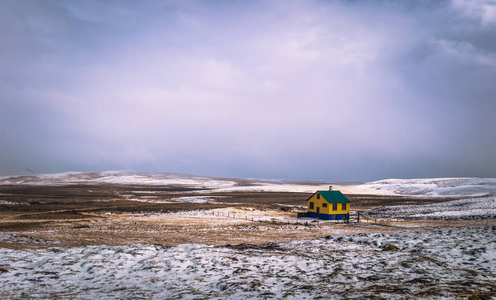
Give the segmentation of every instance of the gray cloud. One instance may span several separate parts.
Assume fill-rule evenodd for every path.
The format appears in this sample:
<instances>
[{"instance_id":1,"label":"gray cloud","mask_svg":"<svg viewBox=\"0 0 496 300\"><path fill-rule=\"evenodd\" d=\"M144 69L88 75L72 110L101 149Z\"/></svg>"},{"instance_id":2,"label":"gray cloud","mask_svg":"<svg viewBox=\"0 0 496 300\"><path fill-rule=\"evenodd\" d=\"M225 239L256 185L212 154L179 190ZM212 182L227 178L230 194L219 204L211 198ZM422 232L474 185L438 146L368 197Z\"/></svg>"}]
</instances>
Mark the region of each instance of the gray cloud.
<instances>
[{"instance_id":1,"label":"gray cloud","mask_svg":"<svg viewBox=\"0 0 496 300\"><path fill-rule=\"evenodd\" d=\"M0 169L7 173L29 168L39 172L79 170L132 169L185 172L228 176L369 180L391 177L479 176L494 177L496 168L495 139L496 84L496 3L491 1L362 1L111 1L5 1L1 2L0 87Z\"/></svg>"}]
</instances>

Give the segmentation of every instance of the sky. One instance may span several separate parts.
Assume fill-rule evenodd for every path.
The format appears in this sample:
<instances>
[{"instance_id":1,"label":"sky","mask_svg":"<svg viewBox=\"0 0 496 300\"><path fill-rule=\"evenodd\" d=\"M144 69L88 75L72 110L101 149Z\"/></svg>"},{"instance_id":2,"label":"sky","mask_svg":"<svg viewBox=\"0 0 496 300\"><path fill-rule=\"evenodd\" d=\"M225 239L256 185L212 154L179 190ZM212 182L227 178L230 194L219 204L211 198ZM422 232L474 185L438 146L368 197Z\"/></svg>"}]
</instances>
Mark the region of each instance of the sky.
<instances>
[{"instance_id":1,"label":"sky","mask_svg":"<svg viewBox=\"0 0 496 300\"><path fill-rule=\"evenodd\" d=\"M0 0L0 174L41 173L77 171L131 170L173 172L232 177L369 181L390 178L469 177L496 177L496 0L415 1L315 0L192 1L188 0L112 1Z\"/></svg>"}]
</instances>

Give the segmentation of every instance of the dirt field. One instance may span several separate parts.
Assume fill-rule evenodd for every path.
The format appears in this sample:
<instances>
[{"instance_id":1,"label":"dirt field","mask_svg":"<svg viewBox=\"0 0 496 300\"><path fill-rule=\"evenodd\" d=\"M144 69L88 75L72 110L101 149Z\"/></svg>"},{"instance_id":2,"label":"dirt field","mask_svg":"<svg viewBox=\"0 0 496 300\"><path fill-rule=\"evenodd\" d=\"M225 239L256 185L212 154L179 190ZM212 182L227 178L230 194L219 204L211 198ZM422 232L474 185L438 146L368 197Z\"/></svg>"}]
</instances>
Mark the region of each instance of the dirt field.
<instances>
[{"instance_id":1,"label":"dirt field","mask_svg":"<svg viewBox=\"0 0 496 300\"><path fill-rule=\"evenodd\" d=\"M187 243L194 243L220 245L253 244L312 238L336 234L352 234L360 232L386 232L409 228L424 228L458 226L466 226L468 221L442 221L392 222L361 219L366 222L348 224L329 222L319 222L308 219L296 219L296 210L303 211L310 194L299 193L251 192L222 192L202 190L200 200L208 197L212 201L196 201L200 190L181 186L156 186L100 184L94 185L50 186L10 185L0 186L0 247L17 249L53 246L66 247L107 244L112 245L125 245L141 243L170 246ZM437 200L365 195L348 195L354 212L385 206L435 203L452 199ZM469 221L474 225L493 225L495 221L491 219ZM178 202L178 199L192 199L197 202Z\"/></svg>"}]
</instances>

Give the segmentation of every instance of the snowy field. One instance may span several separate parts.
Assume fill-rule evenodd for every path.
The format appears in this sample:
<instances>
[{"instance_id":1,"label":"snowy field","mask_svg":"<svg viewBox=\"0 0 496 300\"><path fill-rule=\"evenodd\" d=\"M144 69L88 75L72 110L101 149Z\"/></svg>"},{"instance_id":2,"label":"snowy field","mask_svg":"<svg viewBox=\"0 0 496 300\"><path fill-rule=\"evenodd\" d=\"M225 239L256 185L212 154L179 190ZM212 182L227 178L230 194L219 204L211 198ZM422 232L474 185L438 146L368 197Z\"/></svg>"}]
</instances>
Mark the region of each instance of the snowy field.
<instances>
[{"instance_id":1,"label":"snowy field","mask_svg":"<svg viewBox=\"0 0 496 300\"><path fill-rule=\"evenodd\" d=\"M424 205L411 205L393 206L377 208L367 212L366 215L373 218L410 220L466 219L489 218L496 218L496 179L492 178L437 178L433 179L393 179L377 181L348 187L344 187L345 191L351 194L363 194L397 196L404 196L410 198L430 199L447 198L460 198L460 200L456 200L440 203Z\"/></svg>"},{"instance_id":2,"label":"snowy field","mask_svg":"<svg viewBox=\"0 0 496 300\"><path fill-rule=\"evenodd\" d=\"M297 184L290 184L284 180L233 179L224 179L211 177L197 176L169 173L156 173L121 171L109 171L105 172L73 172L24 176L0 177L0 185L23 185L46 186L59 186L85 184L103 184L157 186L178 186L198 189L202 189L206 192L213 190L220 192L292 192L311 193L317 190L328 189L328 185L323 183L319 185L313 184L309 184L305 181L302 181Z\"/></svg>"},{"instance_id":3,"label":"snowy field","mask_svg":"<svg viewBox=\"0 0 496 300\"><path fill-rule=\"evenodd\" d=\"M376 181L353 186L346 188L346 192L353 194L361 194L384 195L398 196L421 197L427 198L438 197L478 197L496 195L496 178L435 178L431 179L392 179Z\"/></svg>"},{"instance_id":4,"label":"snowy field","mask_svg":"<svg viewBox=\"0 0 496 300\"><path fill-rule=\"evenodd\" d=\"M195 196L171 197L164 197L155 191L134 191L129 194L118 194L123 198L135 201L155 203L215 203L220 196L212 196L212 192L226 193L233 192L283 192L312 193L318 190L329 189L327 184L316 185L304 180L297 184L282 180L226 179L167 173L154 173L123 171L109 171L107 172L75 172L26 176L17 176L0 178L0 185L23 185L50 186L88 184L106 184L152 186L173 186L177 188L192 188ZM346 194L356 195L361 194L406 197L410 199L461 199L442 203L423 205L393 206L378 208L368 212L369 217L375 218L402 219L408 220L419 219L423 220L438 219L496 218L496 178L434 178L432 179L389 179L360 184L337 185L334 188ZM16 202L0 200L0 204L11 205L20 204Z\"/></svg>"},{"instance_id":5,"label":"snowy field","mask_svg":"<svg viewBox=\"0 0 496 300\"><path fill-rule=\"evenodd\" d=\"M392 234L360 234L346 237L336 236L312 240L260 245L244 245L221 247L189 244L168 248L157 245L138 245L123 247L97 246L78 248L49 248L33 250L18 250L0 249L0 297L4 299L19 298L132 299L197 299L201 298L222 299L259 299L263 298L308 299L322 298L336 299L368 297L394 299L436 298L453 299L472 296L489 297L496 295L496 227L467 227L463 228L437 230L432 232L418 231L408 231Z\"/></svg>"},{"instance_id":6,"label":"snowy field","mask_svg":"<svg viewBox=\"0 0 496 300\"><path fill-rule=\"evenodd\" d=\"M373 218L384 218L402 220L438 220L442 219L446 220L461 219L473 219L496 218L496 197L484 197L482 198L478 198L457 200L440 203L424 205L412 205L394 206L378 208L371 210L366 213L367 216Z\"/></svg>"},{"instance_id":7,"label":"snowy field","mask_svg":"<svg viewBox=\"0 0 496 300\"><path fill-rule=\"evenodd\" d=\"M43 185L47 186L89 184L105 184L164 186L170 185L199 188L209 191L214 190L220 192L291 192L312 193L318 190L327 190L330 184L335 186L334 188L346 194L362 194L394 196L404 196L422 198L484 197L496 195L496 178L443 178L421 179L390 179L358 184L350 182L346 183L338 182L334 184L330 182L322 182L311 184L307 181L294 182L290 183L284 180L230 179L226 179L168 173L154 173L123 171L109 171L105 172L74 172L25 176L0 177L0 185Z\"/></svg>"},{"instance_id":8,"label":"snowy field","mask_svg":"<svg viewBox=\"0 0 496 300\"><path fill-rule=\"evenodd\" d=\"M65 185L86 184L100 184L105 183L110 184L133 185L146 185L155 186L160 185L164 186L171 185L187 186L205 188L225 188L233 186L237 182L226 180L219 180L209 177L191 176L168 173L151 173L141 172L119 171L109 171L105 172L74 172L47 174L28 176L16 176L0 178L0 184L7 185L28 185L51 186Z\"/></svg>"},{"instance_id":9,"label":"snowy field","mask_svg":"<svg viewBox=\"0 0 496 300\"><path fill-rule=\"evenodd\" d=\"M433 204L423 205L413 205L393 206L378 208L372 210L366 213L369 217L376 218L383 218L405 220L423 220L456 219L496 218L496 179L492 178L437 178L433 179L393 179L377 181L349 187L345 187L350 194L367 194L397 196L405 196L409 198L431 199L444 198L460 198L460 200L456 200Z\"/></svg>"},{"instance_id":10,"label":"snowy field","mask_svg":"<svg viewBox=\"0 0 496 300\"><path fill-rule=\"evenodd\" d=\"M61 299L264 299L344 299L355 298L416 299L420 298L437 299L496 299L496 226L406 230L408 222L397 222L392 225L375 225L380 234L369 231L344 232L331 227L334 236L315 239L305 233L304 240L296 240L293 232L285 227L273 227L289 236L292 241L257 245L216 246L199 244L184 244L173 247L150 244L134 244L127 246L94 246L63 248L65 230L54 239L55 231L36 237L20 232L3 232L0 241L16 241L20 244L45 245L49 248L14 250L0 247L0 299L48 298ZM309 193L328 188L324 183L228 179L161 173L115 172L96 172L92 173L70 173L0 178L0 185L19 185L52 186L106 184L126 186L118 197L136 201L158 203L211 204L228 192L294 192ZM496 179L474 178L442 178L438 179L391 179L361 184L334 186L346 194L363 194L395 197L399 199L432 199L453 200L435 204L380 207L364 212L367 217L406 220L430 220L487 219L492 226L496 217ZM171 213L149 213L129 215L108 216L67 229L70 234L97 229L116 236L117 230L132 230L148 236L156 233L160 236L176 234L195 234L194 243L207 243L198 238L211 228L204 224L221 226L213 230L222 238L224 233L238 237L236 241L247 243L247 231L262 225L245 226L250 219L291 221L285 213L244 208L227 207L209 210L188 210ZM187 190L188 194L166 194L158 186L172 186L171 190ZM16 205L6 194L0 205ZM138 239L139 243L152 243L156 241ZM332 231L327 231L313 236L325 236ZM181 224L188 226L177 233ZM416 227L425 221L414 221ZM253 235L256 244L261 237ZM469 220L466 224L482 224Z\"/></svg>"}]
</instances>

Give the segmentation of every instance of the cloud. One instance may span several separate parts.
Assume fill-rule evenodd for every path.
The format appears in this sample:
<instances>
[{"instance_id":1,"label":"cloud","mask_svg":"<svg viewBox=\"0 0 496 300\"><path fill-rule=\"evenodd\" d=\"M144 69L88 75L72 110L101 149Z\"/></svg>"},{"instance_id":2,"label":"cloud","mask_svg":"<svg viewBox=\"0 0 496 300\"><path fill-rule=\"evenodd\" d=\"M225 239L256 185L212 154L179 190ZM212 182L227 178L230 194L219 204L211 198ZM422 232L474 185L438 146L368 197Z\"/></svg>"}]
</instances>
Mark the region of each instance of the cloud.
<instances>
[{"instance_id":1,"label":"cloud","mask_svg":"<svg viewBox=\"0 0 496 300\"><path fill-rule=\"evenodd\" d=\"M94 1L74 2L48 1L6 1L2 3L0 33L7 42L0 46L1 77L0 120L0 138L6 142L1 148L0 168L13 171L30 168L36 171L128 169L187 172L231 176L368 180L389 177L494 176L495 163L492 113L494 109L496 42L490 38L495 32L491 1L368 2L364 1L182 1Z\"/></svg>"},{"instance_id":2,"label":"cloud","mask_svg":"<svg viewBox=\"0 0 496 300\"><path fill-rule=\"evenodd\" d=\"M474 19L480 22L484 25L494 25L496 22L496 1L492 0L478 0L474 1L462 0L453 0L452 4L454 8L458 10L467 17Z\"/></svg>"}]
</instances>

